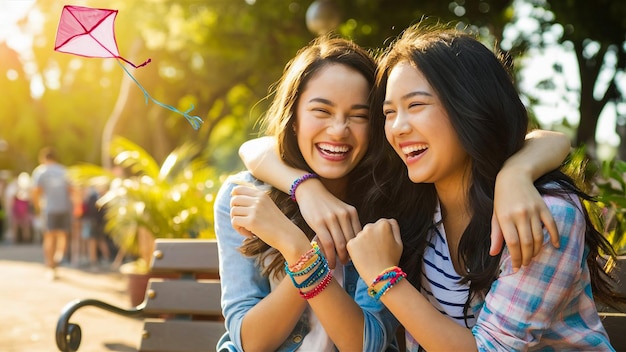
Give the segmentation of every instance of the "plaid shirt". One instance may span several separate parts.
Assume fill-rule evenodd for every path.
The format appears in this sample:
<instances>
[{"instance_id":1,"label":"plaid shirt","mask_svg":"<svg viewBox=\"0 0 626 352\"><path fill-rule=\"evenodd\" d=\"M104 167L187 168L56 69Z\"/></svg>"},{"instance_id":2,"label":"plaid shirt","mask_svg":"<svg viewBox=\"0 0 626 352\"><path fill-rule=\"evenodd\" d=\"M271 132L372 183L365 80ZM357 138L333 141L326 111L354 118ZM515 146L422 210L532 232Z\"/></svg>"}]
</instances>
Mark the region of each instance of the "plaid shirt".
<instances>
[{"instance_id":1,"label":"plaid shirt","mask_svg":"<svg viewBox=\"0 0 626 352\"><path fill-rule=\"evenodd\" d=\"M501 272L484 299L477 299L472 302L472 311L467 317L479 351L513 351L542 350L546 351L583 350L613 351L598 315L591 291L589 268L586 263L587 252L585 246L585 221L578 198L570 201L555 197L543 196L557 224L560 237L560 248L556 249L551 245L548 232L544 231L544 247L528 266L513 274L510 256L506 248L501 258L500 267ZM449 259L449 252L439 212L435 220L439 225L433 231L430 243L425 253L422 283L422 293L444 314L464 325L463 305L467 297L467 286L457 285L459 275L455 272ZM419 351L419 344L407 333L407 351Z\"/></svg>"}]
</instances>

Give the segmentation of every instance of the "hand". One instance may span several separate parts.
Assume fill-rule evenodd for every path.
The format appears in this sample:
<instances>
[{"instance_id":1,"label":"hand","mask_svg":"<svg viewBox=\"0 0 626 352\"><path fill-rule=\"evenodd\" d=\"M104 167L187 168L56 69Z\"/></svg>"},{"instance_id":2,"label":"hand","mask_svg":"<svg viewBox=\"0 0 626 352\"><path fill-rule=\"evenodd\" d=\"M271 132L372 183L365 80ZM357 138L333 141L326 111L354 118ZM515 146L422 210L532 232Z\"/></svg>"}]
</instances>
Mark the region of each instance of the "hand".
<instances>
[{"instance_id":1,"label":"hand","mask_svg":"<svg viewBox=\"0 0 626 352\"><path fill-rule=\"evenodd\" d=\"M403 250L403 246L398 223L395 219L379 219L375 224L367 224L359 234L353 239L348 242L347 249L354 264L357 270L366 283L371 283L383 270L392 266L398 265Z\"/></svg>"},{"instance_id":2,"label":"hand","mask_svg":"<svg viewBox=\"0 0 626 352\"><path fill-rule=\"evenodd\" d=\"M503 238L507 245L511 258L513 270L517 271L521 265L527 266L533 257L538 254L543 245L544 235L544 227L549 233L553 247L559 248L559 236L557 227L550 211L539 193L533 184L527 177L511 172L501 172L496 181L494 200L494 213L492 219L491 243L490 254L495 256L502 250Z\"/></svg>"},{"instance_id":3,"label":"hand","mask_svg":"<svg viewBox=\"0 0 626 352\"><path fill-rule=\"evenodd\" d=\"M336 264L336 254L342 263L347 263L350 258L346 246L349 241L354 238L361 229L360 223L356 209L352 206L341 201L331 194L319 180L315 179L310 179L299 185L296 191L296 196L301 213L307 223L317 235L319 246L323 249L329 265L333 269Z\"/></svg>"},{"instance_id":4,"label":"hand","mask_svg":"<svg viewBox=\"0 0 626 352\"><path fill-rule=\"evenodd\" d=\"M287 245L291 245L299 238L295 235L300 232L306 246L308 246L308 241L302 231L288 219L264 191L250 186L236 186L232 191L231 196L230 209L231 223L234 229L244 236L257 236L266 243L282 252L280 248ZM288 240L284 239L289 236Z\"/></svg>"}]
</instances>

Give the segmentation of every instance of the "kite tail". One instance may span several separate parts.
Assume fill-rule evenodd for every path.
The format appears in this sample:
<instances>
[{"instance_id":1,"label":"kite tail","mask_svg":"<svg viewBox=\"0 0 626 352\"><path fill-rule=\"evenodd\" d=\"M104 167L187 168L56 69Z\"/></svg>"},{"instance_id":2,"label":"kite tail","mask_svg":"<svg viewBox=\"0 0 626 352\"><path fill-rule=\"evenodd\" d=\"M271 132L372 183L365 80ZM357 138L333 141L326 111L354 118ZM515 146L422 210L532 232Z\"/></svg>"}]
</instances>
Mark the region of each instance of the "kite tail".
<instances>
[{"instance_id":1,"label":"kite tail","mask_svg":"<svg viewBox=\"0 0 626 352\"><path fill-rule=\"evenodd\" d=\"M143 92L146 104L148 103L148 99L161 106L184 116L192 126L194 130L198 130L203 122L201 118L197 116L190 116L189 113L194 109L194 105L192 103L190 108L184 112L182 112L174 107L170 105L164 104L156 100L148 94L148 93L134 77L130 73L118 59L118 63L129 76L138 86Z\"/></svg>"},{"instance_id":2,"label":"kite tail","mask_svg":"<svg viewBox=\"0 0 626 352\"><path fill-rule=\"evenodd\" d=\"M136 65L124 58L120 56L116 57L122 60L135 68L139 68L145 66L149 63L151 62L151 59L149 57L146 61L139 65Z\"/></svg>"}]
</instances>

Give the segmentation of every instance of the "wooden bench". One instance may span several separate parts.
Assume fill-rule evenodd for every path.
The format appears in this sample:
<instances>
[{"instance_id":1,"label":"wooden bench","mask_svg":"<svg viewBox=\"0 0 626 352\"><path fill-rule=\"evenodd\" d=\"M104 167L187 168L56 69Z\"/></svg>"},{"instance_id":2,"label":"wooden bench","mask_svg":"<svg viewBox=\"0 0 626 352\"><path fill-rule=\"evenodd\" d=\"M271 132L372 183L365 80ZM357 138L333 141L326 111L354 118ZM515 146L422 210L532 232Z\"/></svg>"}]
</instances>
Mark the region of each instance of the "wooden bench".
<instances>
[{"instance_id":1,"label":"wooden bench","mask_svg":"<svg viewBox=\"0 0 626 352\"><path fill-rule=\"evenodd\" d=\"M603 325L605 328L610 339L612 345L616 351L626 351L626 313L614 312L600 312L600 317L601 315Z\"/></svg>"},{"instance_id":2,"label":"wooden bench","mask_svg":"<svg viewBox=\"0 0 626 352\"><path fill-rule=\"evenodd\" d=\"M600 304L598 304L599 313L612 345L617 352L622 351L626 352L626 308L618 310L610 308ZM614 264L615 266L613 273L615 275L617 282L616 290L622 294L626 294L626 256L619 256Z\"/></svg>"},{"instance_id":3,"label":"wooden bench","mask_svg":"<svg viewBox=\"0 0 626 352\"><path fill-rule=\"evenodd\" d=\"M81 341L81 329L78 324L70 322L72 314L82 307L87 306L97 307L121 315L131 317L142 317L144 321L143 331L137 351L204 351L215 350L216 343L225 331L220 302L221 294L218 269L218 255L217 242L213 240L183 239L157 239L151 263L150 273L169 277L149 279L144 301L136 307L128 309L117 307L102 301L91 299L76 300L65 306L58 321L56 331L56 344L60 351L77 351Z\"/></svg>"}]
</instances>

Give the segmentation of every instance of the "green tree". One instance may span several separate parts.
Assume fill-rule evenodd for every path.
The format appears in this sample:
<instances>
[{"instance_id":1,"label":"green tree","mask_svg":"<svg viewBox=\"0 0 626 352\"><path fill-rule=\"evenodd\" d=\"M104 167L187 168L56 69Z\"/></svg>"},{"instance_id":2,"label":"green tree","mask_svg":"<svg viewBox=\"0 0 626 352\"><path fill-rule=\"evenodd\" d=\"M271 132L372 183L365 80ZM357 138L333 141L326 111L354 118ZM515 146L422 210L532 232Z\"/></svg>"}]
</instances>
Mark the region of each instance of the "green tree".
<instances>
[{"instance_id":1,"label":"green tree","mask_svg":"<svg viewBox=\"0 0 626 352\"><path fill-rule=\"evenodd\" d=\"M278 79L285 64L313 35L305 28L304 16L311 1L218 1L210 2L197 0L152 2L144 1L87 1L86 6L120 9L116 22L116 34L121 54L138 63L152 57L153 63L131 72L151 96L184 111L193 104L196 108L192 112L206 121L199 131L193 131L181 116L144 100L141 90L131 82L114 60L85 58L54 52L52 48L62 6L53 0L41 0L35 4L43 19L43 28L35 40L33 77L41 77L46 89L42 96L36 99L35 111L28 119L33 127L31 134L42 136L39 144L62 143L57 149L71 161L80 160L95 162L106 149L107 141L115 135L126 136L151 152L158 160L162 160L173 147L189 139L210 145L213 151L210 162L228 170L239 166L235 150L241 142L256 133L255 122L267 107L268 88ZM478 2L467 3L460 17L441 4L415 4L407 0L391 2L379 1L338 1L345 16L340 32L365 46L376 48L383 46L386 40L420 17L442 11L447 18L466 22L489 23L498 37L504 20L489 20L490 17L503 18L501 5L478 9ZM381 10L390 15L381 17Z\"/></svg>"},{"instance_id":2,"label":"green tree","mask_svg":"<svg viewBox=\"0 0 626 352\"><path fill-rule=\"evenodd\" d=\"M199 116L206 122L195 132L181 116L144 99L143 94L113 59L82 58L52 51L62 4L52 0L38 0L33 11L41 17L23 21L25 31L32 30L25 24L34 21L42 25L35 38L32 59L10 55L10 50L1 48L0 72L18 72L18 78L2 86L7 93L0 100L0 122L16 129L2 137L12 146L20 146L26 155L22 159L35 160L36 151L44 144L55 144L65 163L80 161L100 162L108 141L116 135L122 135L138 143L159 160L163 160L172 148L187 140L207 144L213 150L209 162L226 171L240 167L236 153L238 144L256 133L255 121L267 108L269 88L279 77L285 64L313 35L306 29L304 17L311 0L221 1L184 0L147 1L91 0L84 2L86 6L117 9L116 34L120 53L132 61L153 60L148 66L130 71L153 98L184 111L193 104L196 108L190 113ZM563 35L555 44L575 47L579 55L582 83L580 93L581 121L576 144L593 137L598 114L607 103L624 100L618 82L623 73L623 51L624 5L619 2L602 0L600 4L588 4L582 0L570 1L525 0L507 1L469 0L452 2L399 0L334 0L340 9L342 20L338 32L373 50L382 48L403 29L425 17L473 29L494 45L503 42L520 3L528 3L537 7L533 15L543 24L528 37L513 38L507 49L515 56L521 55L527 47L550 44L545 40L555 28L562 28ZM614 73L601 98L593 98L593 87L601 87L598 79L602 67L610 67L608 57L615 57ZM27 94L30 84L39 79L45 88L41 96L33 97Z\"/></svg>"},{"instance_id":3,"label":"green tree","mask_svg":"<svg viewBox=\"0 0 626 352\"><path fill-rule=\"evenodd\" d=\"M0 77L0 86L3 94L0 94L0 121L4 127L0 133L0 138L2 142L2 149L0 149L0 168L20 171L25 170L31 170L37 165L33 162L29 163L29 146L35 143L36 134L32 133L32 120L35 114L34 101L29 93L29 85L18 53L10 48L4 43L0 43L0 72L4 72Z\"/></svg>"},{"instance_id":4,"label":"green tree","mask_svg":"<svg viewBox=\"0 0 626 352\"><path fill-rule=\"evenodd\" d=\"M201 129L195 132L181 116L150 102L146 105L142 91L132 83L127 90L122 89L129 79L112 59L81 59L71 55L50 52L61 6L54 2L41 2L37 4L43 13L48 13L46 27L39 40L47 44L35 55L42 72L52 64L62 77L68 76L79 61L82 67L75 72L75 81L55 89L48 87L42 98L48 104L61 92L72 92L77 98L84 94L83 102L95 101L91 97L98 96L97 122L91 121L90 125L102 131L106 121L113 117L117 120L108 130L107 139L118 134L127 136L152 152L158 160L164 158L172 147L189 140L215 145L218 156L228 154L227 161L235 155L218 149L236 150L237 145L252 134L251 128L259 113L252 115L251 110L267 93L267 88L279 77L282 67L295 51L311 38L297 12L290 11L284 2L276 0L252 5L241 2L221 1L217 2L195 1L134 2L108 1L104 7L101 1L88 2L88 6L120 9L116 23L116 31L121 55L138 62L152 57L152 63L143 68L130 71L153 98L186 111L192 104L196 107L192 113L199 116L205 121ZM261 102L258 111L263 112L265 103ZM78 117L64 114L65 118L74 119ZM81 113L74 107L74 115ZM234 167L228 161L225 167ZM222 160L210 160L218 164Z\"/></svg>"},{"instance_id":5,"label":"green tree","mask_svg":"<svg viewBox=\"0 0 626 352\"><path fill-rule=\"evenodd\" d=\"M601 112L610 104L626 105L626 84L623 83L626 66L626 52L624 32L626 28L626 2L610 0L587 1L581 0L524 0L533 6L532 16L539 21L539 31L535 31L519 37L516 45L526 47L545 47L553 45L561 45L568 51L573 52L576 57L580 79L580 88L568 87L568 90L575 93L578 101L574 102L580 112L580 119L573 144L577 146L586 145L592 150L596 143L595 137ZM558 63L554 68L554 75L566 74ZM543 88L552 89L551 79L540 83ZM625 131L617 129L622 138L626 138ZM623 125L626 121L618 121ZM622 154L622 159L626 156Z\"/></svg>"}]
</instances>

